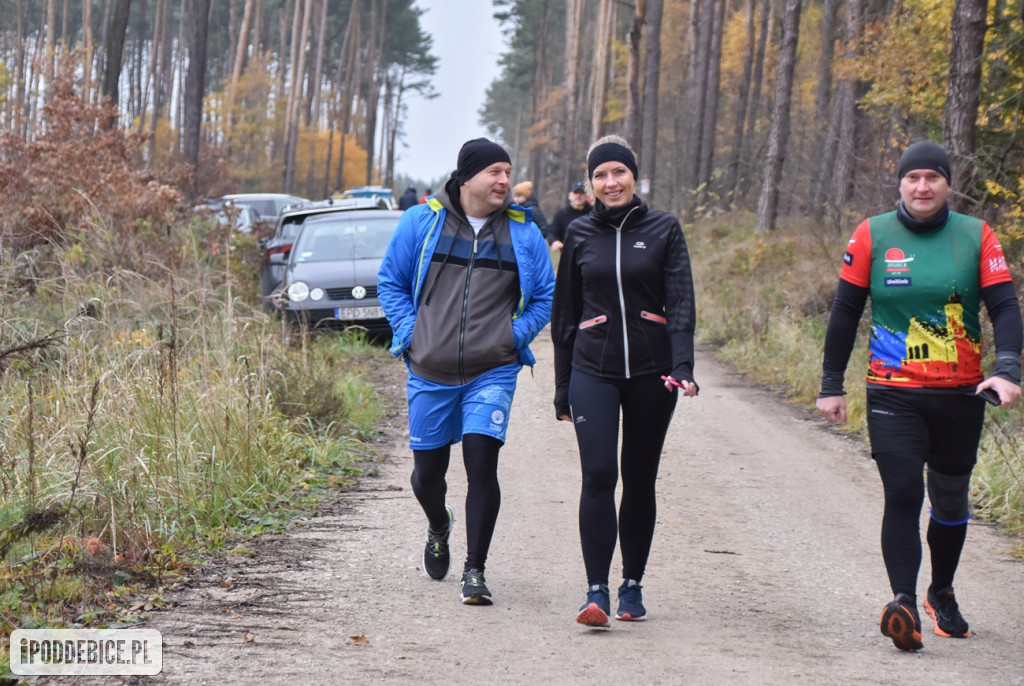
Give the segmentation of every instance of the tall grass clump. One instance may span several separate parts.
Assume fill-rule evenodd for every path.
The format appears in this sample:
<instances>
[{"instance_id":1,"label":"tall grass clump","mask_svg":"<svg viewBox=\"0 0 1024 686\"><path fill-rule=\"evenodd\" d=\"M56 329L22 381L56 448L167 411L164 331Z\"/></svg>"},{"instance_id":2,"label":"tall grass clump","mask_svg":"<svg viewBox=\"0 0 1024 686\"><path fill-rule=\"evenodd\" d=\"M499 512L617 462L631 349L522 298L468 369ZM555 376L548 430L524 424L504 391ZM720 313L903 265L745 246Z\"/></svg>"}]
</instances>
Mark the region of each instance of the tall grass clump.
<instances>
[{"instance_id":1,"label":"tall grass clump","mask_svg":"<svg viewBox=\"0 0 1024 686\"><path fill-rule=\"evenodd\" d=\"M686 233L692 260L698 309L698 339L701 345L747 376L784 394L789 401L811 410L819 390L824 336L848 235L810 224L806 219L781 223L773 233L755 233L753 216L733 214L707 219L687 228ZM1009 410L989 408L978 465L974 473L975 509L979 516L1000 522L1011 534L1024 535L1024 402ZM846 376L848 423L843 431L866 439L864 376L866 370L870 312L866 312ZM1024 261L1019 252L1007 251L1019 293L1024 287ZM986 348L991 359L991 326L984 320Z\"/></svg>"}]
</instances>

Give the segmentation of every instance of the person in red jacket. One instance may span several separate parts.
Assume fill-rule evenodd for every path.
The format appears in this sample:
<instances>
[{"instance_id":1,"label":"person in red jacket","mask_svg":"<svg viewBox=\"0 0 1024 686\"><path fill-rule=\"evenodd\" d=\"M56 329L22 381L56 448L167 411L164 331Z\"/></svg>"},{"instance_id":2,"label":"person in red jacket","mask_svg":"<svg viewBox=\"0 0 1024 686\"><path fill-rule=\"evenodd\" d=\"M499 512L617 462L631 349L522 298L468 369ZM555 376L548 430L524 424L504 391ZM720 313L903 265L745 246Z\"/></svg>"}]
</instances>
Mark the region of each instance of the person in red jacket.
<instances>
[{"instance_id":1,"label":"person in red jacket","mask_svg":"<svg viewBox=\"0 0 1024 686\"><path fill-rule=\"evenodd\" d=\"M846 423L844 376L868 296L872 299L872 321L867 382L867 418L872 454L882 480L884 503L881 536L882 555L894 597L883 609L879 628L900 650L917 650L923 647L917 601L917 579L922 558L919 518L926 487L931 506L927 533L932 575L923 603L939 636L961 638L969 636L969 626L960 611L952 586L970 521L969 485L983 427L986 394L992 404L1009 407L1020 398L1022 334L1024 328L1016 294L998 238L984 221L949 211L951 168L946 151L934 143L923 141L910 145L901 155L898 172L900 200L896 210L861 222L847 246L825 341L822 384L817 406L829 423ZM987 378L982 369L980 307L983 302L994 327L995 372Z\"/></svg>"}]
</instances>

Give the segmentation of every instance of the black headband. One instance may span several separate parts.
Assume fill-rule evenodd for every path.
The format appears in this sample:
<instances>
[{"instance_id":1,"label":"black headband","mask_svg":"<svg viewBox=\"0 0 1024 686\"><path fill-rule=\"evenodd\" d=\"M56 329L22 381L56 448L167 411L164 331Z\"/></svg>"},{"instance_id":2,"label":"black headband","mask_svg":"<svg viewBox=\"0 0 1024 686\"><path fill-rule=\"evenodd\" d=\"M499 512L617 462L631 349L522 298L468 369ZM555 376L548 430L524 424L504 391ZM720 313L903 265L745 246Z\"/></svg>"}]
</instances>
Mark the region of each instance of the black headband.
<instances>
[{"instance_id":1,"label":"black headband","mask_svg":"<svg viewBox=\"0 0 1024 686\"><path fill-rule=\"evenodd\" d=\"M636 180L639 176L637 163L633 152L619 143L609 142L596 146L590 153L587 160L588 176L592 180L594 171L597 167L606 162L613 161L621 162L630 170Z\"/></svg>"}]
</instances>

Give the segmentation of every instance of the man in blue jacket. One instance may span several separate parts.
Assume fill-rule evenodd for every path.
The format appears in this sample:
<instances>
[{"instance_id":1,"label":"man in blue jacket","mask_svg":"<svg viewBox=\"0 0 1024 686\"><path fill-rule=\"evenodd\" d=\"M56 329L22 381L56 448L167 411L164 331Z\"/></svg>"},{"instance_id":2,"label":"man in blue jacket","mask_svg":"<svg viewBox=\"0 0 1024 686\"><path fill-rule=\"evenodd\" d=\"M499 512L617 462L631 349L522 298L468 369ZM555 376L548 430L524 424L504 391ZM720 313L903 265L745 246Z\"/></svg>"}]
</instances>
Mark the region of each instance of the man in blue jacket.
<instances>
[{"instance_id":1,"label":"man in blue jacket","mask_svg":"<svg viewBox=\"0 0 1024 686\"><path fill-rule=\"evenodd\" d=\"M456 171L436 195L404 212L378 273L378 296L393 331L391 353L404 359L409 369L407 386L410 438L414 461L411 486L429 522L423 568L432 579L444 579L450 568L449 536L455 519L445 500L451 445L461 441L468 486L466 501L467 554L461 581L461 597L463 604L492 604L484 578L485 563L501 502L496 463L505 436L518 373L523 366L536 362L528 346L550 319L554 280L547 245L525 209L509 204L511 162L508 153L498 144L482 138L466 142L460 151Z\"/></svg>"}]
</instances>

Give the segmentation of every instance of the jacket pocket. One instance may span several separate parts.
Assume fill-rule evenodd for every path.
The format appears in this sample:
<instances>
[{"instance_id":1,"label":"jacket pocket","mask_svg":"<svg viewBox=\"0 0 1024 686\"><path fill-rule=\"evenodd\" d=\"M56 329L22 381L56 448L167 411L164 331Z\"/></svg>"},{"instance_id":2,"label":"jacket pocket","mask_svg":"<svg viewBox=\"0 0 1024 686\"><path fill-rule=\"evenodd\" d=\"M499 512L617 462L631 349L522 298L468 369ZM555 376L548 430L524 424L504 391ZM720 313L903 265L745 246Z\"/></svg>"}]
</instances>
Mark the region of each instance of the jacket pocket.
<instances>
[{"instance_id":1,"label":"jacket pocket","mask_svg":"<svg viewBox=\"0 0 1024 686\"><path fill-rule=\"evenodd\" d=\"M582 330L607 322L607 317L604 315L600 315L598 316L584 321L579 324L579 329Z\"/></svg>"},{"instance_id":2,"label":"jacket pocket","mask_svg":"<svg viewBox=\"0 0 1024 686\"><path fill-rule=\"evenodd\" d=\"M642 310L640 313L641 318L645 319L665 325L667 325L667 319L666 317Z\"/></svg>"}]
</instances>

